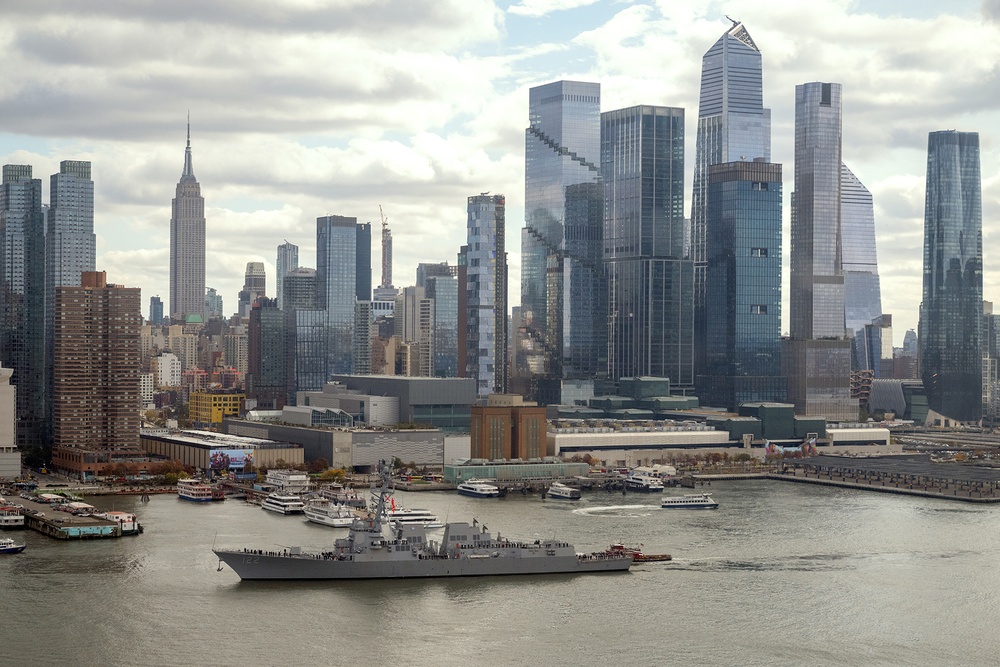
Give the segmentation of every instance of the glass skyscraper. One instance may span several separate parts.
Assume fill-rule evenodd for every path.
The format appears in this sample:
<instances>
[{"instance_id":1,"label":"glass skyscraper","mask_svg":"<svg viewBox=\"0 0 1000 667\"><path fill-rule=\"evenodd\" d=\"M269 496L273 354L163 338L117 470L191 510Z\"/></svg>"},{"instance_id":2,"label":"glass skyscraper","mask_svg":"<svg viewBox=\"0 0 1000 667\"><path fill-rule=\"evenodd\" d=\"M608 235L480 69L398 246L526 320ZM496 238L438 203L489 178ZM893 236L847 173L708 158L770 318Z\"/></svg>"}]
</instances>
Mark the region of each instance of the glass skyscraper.
<instances>
[{"instance_id":1,"label":"glass skyscraper","mask_svg":"<svg viewBox=\"0 0 1000 667\"><path fill-rule=\"evenodd\" d=\"M351 373L353 366L353 346L355 322L355 303L363 287L359 274L358 250L362 245L363 225L358 225L355 217L334 216L317 217L317 262L316 275L318 308L325 311L328 336L326 378L335 373ZM370 224L367 237L369 247L367 290L370 299Z\"/></svg>"},{"instance_id":2,"label":"glass skyscraper","mask_svg":"<svg viewBox=\"0 0 1000 667\"><path fill-rule=\"evenodd\" d=\"M782 165L758 161L732 162L710 166L708 187L706 311L707 327L705 376L699 376L699 396L704 404L723 407L735 411L743 402L764 401L785 401L787 380L781 374L781 260L782 238Z\"/></svg>"},{"instance_id":3,"label":"glass skyscraper","mask_svg":"<svg viewBox=\"0 0 1000 667\"><path fill-rule=\"evenodd\" d=\"M926 185L922 303L920 308L919 349L921 372L929 408L928 418L964 422L978 421L982 415L982 355L981 334L983 279L982 223L979 136L973 132L939 131L929 133Z\"/></svg>"},{"instance_id":4,"label":"glass skyscraper","mask_svg":"<svg viewBox=\"0 0 1000 667\"><path fill-rule=\"evenodd\" d=\"M466 281L467 285L466 318L466 376L477 380L477 394L507 393L507 262L505 247L505 196L483 194L467 198L467 236L468 244Z\"/></svg>"},{"instance_id":5,"label":"glass skyscraper","mask_svg":"<svg viewBox=\"0 0 1000 667\"><path fill-rule=\"evenodd\" d=\"M603 194L600 182L600 85L595 83L560 81L532 88L529 92L529 126L526 131L525 200L526 224L522 231L522 338L519 346L517 368L519 375L532 377L528 393L544 402L559 402L558 382L565 377L593 377L606 371L606 320L602 258Z\"/></svg>"},{"instance_id":6,"label":"glass skyscraper","mask_svg":"<svg viewBox=\"0 0 1000 667\"><path fill-rule=\"evenodd\" d=\"M623 377L650 376L670 378L673 386L694 386L693 349L694 265L686 250L684 211L684 109L658 106L636 106L601 114L601 165L605 196L604 255L608 295L608 371L613 382Z\"/></svg>"},{"instance_id":7,"label":"glass skyscraper","mask_svg":"<svg viewBox=\"0 0 1000 667\"><path fill-rule=\"evenodd\" d=\"M790 275L790 339L784 357L788 379L788 395L798 414L824 417L831 420L855 420L858 416L857 400L850 397L851 343L846 337L841 217L841 139L842 113L840 84L815 82L796 86L795 125L795 190L792 196Z\"/></svg>"},{"instance_id":8,"label":"glass skyscraper","mask_svg":"<svg viewBox=\"0 0 1000 667\"><path fill-rule=\"evenodd\" d=\"M427 297L433 301L433 374L437 377L458 377L458 342L459 320L458 311L459 293L458 288L459 282L457 277L437 275L426 278L425 287Z\"/></svg>"},{"instance_id":9,"label":"glass skyscraper","mask_svg":"<svg viewBox=\"0 0 1000 667\"><path fill-rule=\"evenodd\" d=\"M877 370L865 360L870 356L864 351L865 343L864 328L882 315L880 284L877 263L873 201L869 191L846 165L841 164L841 193L842 267L844 283L845 324L848 335L854 336L853 369Z\"/></svg>"},{"instance_id":10,"label":"glass skyscraper","mask_svg":"<svg viewBox=\"0 0 1000 667\"><path fill-rule=\"evenodd\" d=\"M742 23L735 22L703 56L691 210L690 253L695 263L695 314L696 366L701 367L705 361L705 311L707 256L706 240L708 173L709 165L762 158L770 162L771 126L770 109L763 108L762 85L762 59L759 49Z\"/></svg>"},{"instance_id":11,"label":"glass skyscraper","mask_svg":"<svg viewBox=\"0 0 1000 667\"><path fill-rule=\"evenodd\" d=\"M283 307L283 286L284 276L289 272L299 267L298 246L286 241L277 247L276 256L276 285L275 294L279 310Z\"/></svg>"},{"instance_id":12,"label":"glass skyscraper","mask_svg":"<svg viewBox=\"0 0 1000 667\"><path fill-rule=\"evenodd\" d=\"M45 211L41 202L42 180L33 178L31 165L3 165L0 189L0 238L4 244L0 255L0 352L2 365L13 370L11 384L16 385L15 438L18 444L41 444L46 437L45 392L44 300L45 286Z\"/></svg>"}]
</instances>

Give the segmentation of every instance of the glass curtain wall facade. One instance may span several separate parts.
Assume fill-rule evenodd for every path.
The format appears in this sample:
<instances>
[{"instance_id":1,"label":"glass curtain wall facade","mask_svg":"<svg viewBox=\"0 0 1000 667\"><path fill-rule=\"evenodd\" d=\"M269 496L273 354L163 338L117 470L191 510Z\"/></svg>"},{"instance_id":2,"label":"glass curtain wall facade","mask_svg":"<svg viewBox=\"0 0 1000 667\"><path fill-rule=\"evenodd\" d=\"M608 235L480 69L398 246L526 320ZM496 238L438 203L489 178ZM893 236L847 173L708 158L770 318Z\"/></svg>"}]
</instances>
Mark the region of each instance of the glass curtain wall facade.
<instances>
[{"instance_id":1,"label":"glass curtain wall facade","mask_svg":"<svg viewBox=\"0 0 1000 667\"><path fill-rule=\"evenodd\" d=\"M841 207L841 84L813 82L796 86L795 125L795 190L792 196L790 275L790 347L786 356L789 400L795 405L797 414L824 417L831 420L855 420L858 416L858 403L850 396L851 342L846 338L842 252Z\"/></svg>"},{"instance_id":2,"label":"glass curtain wall facade","mask_svg":"<svg viewBox=\"0 0 1000 667\"><path fill-rule=\"evenodd\" d=\"M41 444L46 436L44 318L45 268L44 210L41 202L42 180L33 178L31 165L3 165L0 189L0 238L4 244L0 256L0 355L4 366L13 370L10 383L16 386L15 440L18 445Z\"/></svg>"},{"instance_id":3,"label":"glass curtain wall facade","mask_svg":"<svg viewBox=\"0 0 1000 667\"><path fill-rule=\"evenodd\" d=\"M458 377L458 333L459 329L458 306L458 278L450 276L433 276L426 279L425 284L426 295L432 300L434 310L433 351L434 349L433 375L437 377Z\"/></svg>"},{"instance_id":4,"label":"glass curtain wall facade","mask_svg":"<svg viewBox=\"0 0 1000 667\"><path fill-rule=\"evenodd\" d=\"M707 206L707 303L706 376L699 376L699 396L704 404L737 410L742 403L762 401L784 402L786 398L786 378L781 375L781 260L782 238L782 166L761 161L733 162L710 166Z\"/></svg>"},{"instance_id":5,"label":"glass curtain wall facade","mask_svg":"<svg viewBox=\"0 0 1000 667\"><path fill-rule=\"evenodd\" d=\"M982 415L982 365L981 322L983 314L982 225L979 134L974 132L938 131L929 134L926 185L922 303L920 309L919 344L920 366L929 408L928 418L964 422L978 421Z\"/></svg>"},{"instance_id":6,"label":"glass curtain wall facade","mask_svg":"<svg viewBox=\"0 0 1000 667\"><path fill-rule=\"evenodd\" d=\"M334 373L351 373L353 365L353 348L355 317L355 303L361 287L358 280L359 226L355 217L335 216L317 217L317 265L316 272L318 308L327 312L327 349L325 371L327 377ZM370 260L369 256L368 292L370 301ZM370 255L370 228L369 224L369 251Z\"/></svg>"},{"instance_id":7,"label":"glass curtain wall facade","mask_svg":"<svg viewBox=\"0 0 1000 667\"><path fill-rule=\"evenodd\" d=\"M694 384L693 349L694 263L687 253L684 213L684 109L655 106L639 106L601 113L601 164L604 187L605 214L603 239L608 301L608 373L615 384L619 378L643 376L669 377L673 386L690 387Z\"/></svg>"},{"instance_id":8,"label":"glass curtain wall facade","mask_svg":"<svg viewBox=\"0 0 1000 667\"><path fill-rule=\"evenodd\" d=\"M507 393L507 269L505 245L505 196L484 194L469 197L467 203L467 234L468 250L466 256L467 310L465 334L467 338L466 376L477 380L477 394Z\"/></svg>"},{"instance_id":9,"label":"glass curtain wall facade","mask_svg":"<svg viewBox=\"0 0 1000 667\"><path fill-rule=\"evenodd\" d=\"M276 299L262 298L251 308L248 327L248 356L247 397L257 399L259 408L272 409L280 409L286 402L286 332L284 315L278 307Z\"/></svg>"},{"instance_id":10,"label":"glass curtain wall facade","mask_svg":"<svg viewBox=\"0 0 1000 667\"><path fill-rule=\"evenodd\" d=\"M852 366L854 370L876 370L864 362L868 356L864 350L864 328L882 315L881 297L877 261L873 200L869 191L846 165L841 164L841 175L842 272L844 277L845 324L848 335L854 337L854 346Z\"/></svg>"},{"instance_id":11,"label":"glass curtain wall facade","mask_svg":"<svg viewBox=\"0 0 1000 667\"><path fill-rule=\"evenodd\" d=\"M276 288L275 292L279 310L283 307L283 290L284 276L289 272L299 267L298 246L286 241L285 243L277 246L276 259Z\"/></svg>"},{"instance_id":12,"label":"glass curtain wall facade","mask_svg":"<svg viewBox=\"0 0 1000 667\"><path fill-rule=\"evenodd\" d=\"M591 377L606 371L606 324L602 264L603 192L600 183L600 85L595 83L560 81L532 88L529 92L529 126L526 131L525 196L526 225L522 230L522 271L521 282L522 332L516 365L519 376L532 378L527 383L527 394L545 402L559 402L558 389L551 390L562 377Z\"/></svg>"},{"instance_id":13,"label":"glass curtain wall facade","mask_svg":"<svg viewBox=\"0 0 1000 667\"><path fill-rule=\"evenodd\" d=\"M170 222L170 318L182 324L188 315L199 315L204 322L206 317L205 302L205 264L206 224L204 203L199 184L193 172L189 122L182 175L176 187L175 196L172 202L172 214Z\"/></svg>"},{"instance_id":14,"label":"glass curtain wall facade","mask_svg":"<svg viewBox=\"0 0 1000 667\"><path fill-rule=\"evenodd\" d=\"M759 49L742 23L735 22L703 56L691 208L690 253L695 263L695 315L696 365L700 370L705 362L706 290L707 250L706 242L708 170L712 164L740 161L751 161L758 158L770 163L771 125L770 109L763 107L762 84L762 58Z\"/></svg>"}]
</instances>

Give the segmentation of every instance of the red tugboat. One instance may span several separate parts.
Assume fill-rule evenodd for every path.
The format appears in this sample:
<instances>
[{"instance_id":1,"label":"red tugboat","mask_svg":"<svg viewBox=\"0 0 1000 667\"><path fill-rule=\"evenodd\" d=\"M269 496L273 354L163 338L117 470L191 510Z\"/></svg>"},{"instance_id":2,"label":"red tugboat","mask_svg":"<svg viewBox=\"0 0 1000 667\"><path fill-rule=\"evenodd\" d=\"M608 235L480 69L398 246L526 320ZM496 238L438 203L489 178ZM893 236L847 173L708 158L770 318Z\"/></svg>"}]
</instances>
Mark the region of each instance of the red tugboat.
<instances>
[{"instance_id":1,"label":"red tugboat","mask_svg":"<svg viewBox=\"0 0 1000 667\"><path fill-rule=\"evenodd\" d=\"M627 547L622 544L613 544L604 552L609 555L619 556L624 555L632 555L634 563L641 563L671 561L673 557L669 554L646 554L637 548Z\"/></svg>"}]
</instances>

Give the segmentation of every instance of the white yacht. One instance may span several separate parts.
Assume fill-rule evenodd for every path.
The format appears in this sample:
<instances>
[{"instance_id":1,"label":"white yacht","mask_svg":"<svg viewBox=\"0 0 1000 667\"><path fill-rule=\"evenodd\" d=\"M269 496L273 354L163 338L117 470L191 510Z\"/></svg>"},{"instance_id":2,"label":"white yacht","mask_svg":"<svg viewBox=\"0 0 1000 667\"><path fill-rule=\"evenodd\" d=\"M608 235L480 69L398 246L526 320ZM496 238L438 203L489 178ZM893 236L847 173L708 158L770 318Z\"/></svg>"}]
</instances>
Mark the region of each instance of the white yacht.
<instances>
[{"instance_id":1,"label":"white yacht","mask_svg":"<svg viewBox=\"0 0 1000 667\"><path fill-rule=\"evenodd\" d=\"M560 482L553 482L549 487L545 493L546 496L555 499L579 500L582 496L581 491L577 489Z\"/></svg>"},{"instance_id":2,"label":"white yacht","mask_svg":"<svg viewBox=\"0 0 1000 667\"><path fill-rule=\"evenodd\" d=\"M662 478L658 475L635 469L629 476L624 479L624 486L626 490L635 492L656 493L661 493L664 488Z\"/></svg>"},{"instance_id":3,"label":"white yacht","mask_svg":"<svg viewBox=\"0 0 1000 667\"><path fill-rule=\"evenodd\" d=\"M270 493L261 504L262 509L286 515L304 512L305 506L300 497L296 496L276 493Z\"/></svg>"},{"instance_id":4,"label":"white yacht","mask_svg":"<svg viewBox=\"0 0 1000 667\"><path fill-rule=\"evenodd\" d=\"M700 509L716 509L719 505L709 494L705 493L699 494L689 494L681 496L671 496L663 497L661 501L661 508Z\"/></svg>"},{"instance_id":5,"label":"white yacht","mask_svg":"<svg viewBox=\"0 0 1000 667\"><path fill-rule=\"evenodd\" d=\"M470 479L457 485L458 494L473 497L500 497L500 491L498 487L484 480Z\"/></svg>"},{"instance_id":6,"label":"white yacht","mask_svg":"<svg viewBox=\"0 0 1000 667\"><path fill-rule=\"evenodd\" d=\"M356 517L354 513L348 506L324 498L312 499L305 505L304 514L308 521L332 527L349 527Z\"/></svg>"},{"instance_id":7,"label":"white yacht","mask_svg":"<svg viewBox=\"0 0 1000 667\"><path fill-rule=\"evenodd\" d=\"M420 525L426 528L439 528L443 526L437 516L425 509L411 509L398 508L388 510L386 518L389 525L397 523L403 526L412 525Z\"/></svg>"}]
</instances>

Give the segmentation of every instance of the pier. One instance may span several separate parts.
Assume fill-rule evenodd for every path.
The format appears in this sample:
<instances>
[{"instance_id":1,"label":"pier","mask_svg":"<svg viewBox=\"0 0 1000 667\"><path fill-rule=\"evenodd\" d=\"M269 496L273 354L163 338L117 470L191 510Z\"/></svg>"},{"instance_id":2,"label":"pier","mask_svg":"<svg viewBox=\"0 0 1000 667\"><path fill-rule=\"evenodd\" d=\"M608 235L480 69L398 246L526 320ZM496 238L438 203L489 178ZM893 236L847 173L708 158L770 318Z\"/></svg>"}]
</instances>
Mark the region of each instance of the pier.
<instances>
[{"instance_id":1,"label":"pier","mask_svg":"<svg viewBox=\"0 0 1000 667\"><path fill-rule=\"evenodd\" d=\"M927 497L976 503L1000 503L1000 469L945 463L933 462L928 455L890 456L859 459L822 456L806 459L786 461L782 471L765 475L768 479L889 493Z\"/></svg>"},{"instance_id":2,"label":"pier","mask_svg":"<svg viewBox=\"0 0 1000 667\"><path fill-rule=\"evenodd\" d=\"M53 538L62 540L118 538L123 535L121 526L117 521L91 516L77 516L70 513L56 510L48 504L19 497L16 502L22 505L25 519L25 527Z\"/></svg>"}]
</instances>

